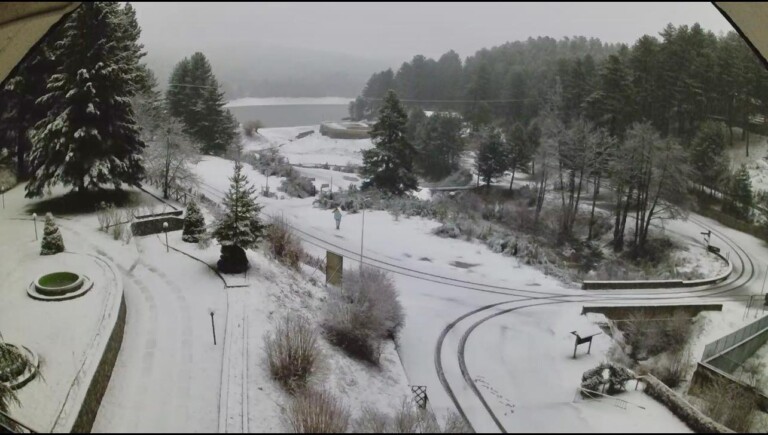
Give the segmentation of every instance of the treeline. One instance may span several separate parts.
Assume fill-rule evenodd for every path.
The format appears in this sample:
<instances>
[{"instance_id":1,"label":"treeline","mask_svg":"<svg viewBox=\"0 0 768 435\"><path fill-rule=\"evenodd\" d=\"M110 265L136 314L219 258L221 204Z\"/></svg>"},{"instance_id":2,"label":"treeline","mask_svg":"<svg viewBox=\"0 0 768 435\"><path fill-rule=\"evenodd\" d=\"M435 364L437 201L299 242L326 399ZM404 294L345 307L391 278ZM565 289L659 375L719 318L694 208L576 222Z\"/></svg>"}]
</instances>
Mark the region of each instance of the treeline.
<instances>
[{"instance_id":1,"label":"treeline","mask_svg":"<svg viewBox=\"0 0 768 435\"><path fill-rule=\"evenodd\" d=\"M392 69L373 74L357 99L350 104L350 115L357 119L375 116L379 104L388 89L394 89L405 103L426 109L459 111L477 131L481 126L497 122L517 122L527 127L539 114L548 92L559 82L562 86L564 113L568 119L584 116L618 137L634 122L648 121L665 137L670 134L688 143L693 139L700 123L708 119L721 119L729 128L729 142L733 140L732 127L749 128L750 115L764 112L768 96L768 83L765 69L735 31L719 37L697 25L676 27L670 24L656 36L644 35L632 46L602 43L599 39L580 37L557 40L547 37L507 43L494 48L480 50L463 62L453 50L436 60L416 56L393 73Z\"/></svg>"},{"instance_id":2,"label":"treeline","mask_svg":"<svg viewBox=\"0 0 768 435\"><path fill-rule=\"evenodd\" d=\"M166 196L169 188L191 178L185 167L198 152L221 155L239 142L239 127L230 113L225 109L222 93L205 56L199 52L181 61L174 72L166 99L160 96L154 75L141 60L146 54L139 40L141 30L131 3L92 2L83 4L53 28L49 35L27 55L0 89L0 165L14 164L17 180L28 180L27 197L41 196L58 183L83 192L111 184L118 189L122 184L139 185L146 176L163 179Z\"/></svg>"}]
</instances>

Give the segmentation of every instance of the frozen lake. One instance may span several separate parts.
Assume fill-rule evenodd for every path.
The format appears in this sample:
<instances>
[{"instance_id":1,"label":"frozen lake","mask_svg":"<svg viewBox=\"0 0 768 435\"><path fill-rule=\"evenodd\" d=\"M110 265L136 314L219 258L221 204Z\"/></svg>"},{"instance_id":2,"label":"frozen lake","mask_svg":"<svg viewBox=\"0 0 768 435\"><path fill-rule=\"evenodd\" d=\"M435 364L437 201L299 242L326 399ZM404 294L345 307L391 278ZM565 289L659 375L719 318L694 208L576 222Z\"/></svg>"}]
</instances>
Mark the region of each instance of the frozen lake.
<instances>
[{"instance_id":1,"label":"frozen lake","mask_svg":"<svg viewBox=\"0 0 768 435\"><path fill-rule=\"evenodd\" d=\"M249 98L232 101L226 106L240 123L258 119L267 127L289 127L319 124L324 121L338 121L348 116L348 102L352 99L337 98Z\"/></svg>"}]
</instances>

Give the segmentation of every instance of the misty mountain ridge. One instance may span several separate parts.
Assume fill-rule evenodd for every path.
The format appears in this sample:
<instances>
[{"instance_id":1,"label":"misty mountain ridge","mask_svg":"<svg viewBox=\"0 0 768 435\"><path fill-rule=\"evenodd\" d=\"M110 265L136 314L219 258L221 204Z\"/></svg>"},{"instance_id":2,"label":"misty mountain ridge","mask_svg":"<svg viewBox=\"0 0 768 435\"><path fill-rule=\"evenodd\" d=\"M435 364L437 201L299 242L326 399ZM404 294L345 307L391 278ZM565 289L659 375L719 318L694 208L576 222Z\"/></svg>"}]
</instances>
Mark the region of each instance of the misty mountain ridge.
<instances>
[{"instance_id":1,"label":"misty mountain ridge","mask_svg":"<svg viewBox=\"0 0 768 435\"><path fill-rule=\"evenodd\" d=\"M166 89L171 70L181 59L199 51L203 52L211 63L213 71L227 99L255 97L348 97L357 95L373 72L391 67L393 60L367 58L335 52L243 42L207 47L181 47L177 44L159 47L155 45L146 47L147 55L144 60L157 76L161 89Z\"/></svg>"}]
</instances>

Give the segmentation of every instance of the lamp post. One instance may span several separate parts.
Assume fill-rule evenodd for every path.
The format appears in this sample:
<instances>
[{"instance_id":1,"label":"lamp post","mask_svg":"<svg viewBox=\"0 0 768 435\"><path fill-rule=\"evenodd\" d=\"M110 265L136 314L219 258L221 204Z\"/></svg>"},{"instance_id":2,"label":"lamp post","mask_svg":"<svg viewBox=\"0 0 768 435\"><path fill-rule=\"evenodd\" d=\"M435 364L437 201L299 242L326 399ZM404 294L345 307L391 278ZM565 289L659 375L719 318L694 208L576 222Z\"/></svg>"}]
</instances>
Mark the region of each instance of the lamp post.
<instances>
[{"instance_id":1,"label":"lamp post","mask_svg":"<svg viewBox=\"0 0 768 435\"><path fill-rule=\"evenodd\" d=\"M361 233L361 242L360 265L360 269L362 273L363 261L364 238L365 211L365 209L367 205L368 198L363 198L362 220Z\"/></svg>"},{"instance_id":2,"label":"lamp post","mask_svg":"<svg viewBox=\"0 0 768 435\"><path fill-rule=\"evenodd\" d=\"M215 325L214 322L214 311L213 309L209 309L209 313L211 317L212 331L214 345L216 345Z\"/></svg>"},{"instance_id":3,"label":"lamp post","mask_svg":"<svg viewBox=\"0 0 768 435\"><path fill-rule=\"evenodd\" d=\"M38 240L38 236L36 224L36 217L37 217L36 213L33 213L32 215L34 224L36 240Z\"/></svg>"},{"instance_id":4,"label":"lamp post","mask_svg":"<svg viewBox=\"0 0 768 435\"><path fill-rule=\"evenodd\" d=\"M163 229L165 233L166 243L166 248L167 252L169 252L168 241L168 236L167 232L168 228L168 224L167 222L163 222Z\"/></svg>"},{"instance_id":5,"label":"lamp post","mask_svg":"<svg viewBox=\"0 0 768 435\"><path fill-rule=\"evenodd\" d=\"M2 194L2 206L4 210L5 208L4 196L6 187L3 185L1 186L0 187L0 194Z\"/></svg>"}]
</instances>

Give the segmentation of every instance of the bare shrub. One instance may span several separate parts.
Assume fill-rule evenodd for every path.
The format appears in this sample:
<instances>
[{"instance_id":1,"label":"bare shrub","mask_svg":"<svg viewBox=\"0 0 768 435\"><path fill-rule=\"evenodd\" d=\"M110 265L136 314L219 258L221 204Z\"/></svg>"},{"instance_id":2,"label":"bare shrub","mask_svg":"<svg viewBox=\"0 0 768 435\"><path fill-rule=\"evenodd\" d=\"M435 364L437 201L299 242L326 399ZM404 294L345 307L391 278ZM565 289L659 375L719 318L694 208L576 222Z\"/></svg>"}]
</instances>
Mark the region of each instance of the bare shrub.
<instances>
[{"instance_id":1,"label":"bare shrub","mask_svg":"<svg viewBox=\"0 0 768 435\"><path fill-rule=\"evenodd\" d=\"M416 408L411 400L404 398L399 408L391 415L378 410L374 407L367 405L362 408L360 416L353 423L353 430L358 433L471 433L471 429L459 415L453 411L447 414L443 425L445 429L441 429L434 415L428 410L423 410Z\"/></svg>"},{"instance_id":2,"label":"bare shrub","mask_svg":"<svg viewBox=\"0 0 768 435\"><path fill-rule=\"evenodd\" d=\"M361 270L350 270L344 273L344 282L342 288L330 288L323 326L331 343L342 348L349 354L374 363L378 363L381 347L381 340L387 338L394 339L405 321L402 305L397 298L397 291L391 277L380 269L366 267Z\"/></svg>"},{"instance_id":3,"label":"bare shrub","mask_svg":"<svg viewBox=\"0 0 768 435\"><path fill-rule=\"evenodd\" d=\"M737 384L718 377L713 377L700 389L699 396L704 403L702 412L714 420L737 432L749 432L753 423L759 397L755 393L747 392Z\"/></svg>"},{"instance_id":4,"label":"bare shrub","mask_svg":"<svg viewBox=\"0 0 768 435\"><path fill-rule=\"evenodd\" d=\"M652 362L641 364L643 370L654 375L658 379L670 388L675 388L681 384L687 377L690 368L691 354L690 350L687 346L685 349L678 349L660 355Z\"/></svg>"},{"instance_id":5,"label":"bare shrub","mask_svg":"<svg viewBox=\"0 0 768 435\"><path fill-rule=\"evenodd\" d=\"M258 134L259 129L263 128L263 123L259 120L252 120L244 123L243 128L245 136L251 138Z\"/></svg>"},{"instance_id":6,"label":"bare shrub","mask_svg":"<svg viewBox=\"0 0 768 435\"><path fill-rule=\"evenodd\" d=\"M350 270L345 272L342 289L331 287L323 325L330 341L352 355L377 364L380 353L381 340L387 338L394 339L404 323L404 311L398 299L397 291L390 276L380 269L366 267L361 270Z\"/></svg>"},{"instance_id":7,"label":"bare shrub","mask_svg":"<svg viewBox=\"0 0 768 435\"><path fill-rule=\"evenodd\" d=\"M374 407L369 405L367 405L362 408L360 415L353 423L353 431L359 433L391 433L391 427L390 416Z\"/></svg>"},{"instance_id":8,"label":"bare shrub","mask_svg":"<svg viewBox=\"0 0 768 435\"><path fill-rule=\"evenodd\" d=\"M299 241L295 236L285 220L282 216L273 216L266 232L266 240L271 253L281 262L298 271L300 262L306 255Z\"/></svg>"},{"instance_id":9,"label":"bare shrub","mask_svg":"<svg viewBox=\"0 0 768 435\"><path fill-rule=\"evenodd\" d=\"M449 411L445 418L442 433L471 433L472 429L467 423L457 412L453 411Z\"/></svg>"},{"instance_id":10,"label":"bare shrub","mask_svg":"<svg viewBox=\"0 0 768 435\"><path fill-rule=\"evenodd\" d=\"M691 317L683 311L677 310L670 315L658 314L652 310L641 309L634 311L628 315L628 319L617 322L617 326L623 333L624 341L627 346L626 351L629 356L638 361L643 360L669 350L682 350L690 339L693 331L693 323Z\"/></svg>"},{"instance_id":11,"label":"bare shrub","mask_svg":"<svg viewBox=\"0 0 768 435\"><path fill-rule=\"evenodd\" d=\"M305 317L287 315L278 322L273 333L268 333L265 337L265 353L272 378L280 382L288 392L293 393L303 388L307 383L314 371L320 355L317 340L317 333L310 323Z\"/></svg>"},{"instance_id":12,"label":"bare shrub","mask_svg":"<svg viewBox=\"0 0 768 435\"><path fill-rule=\"evenodd\" d=\"M342 401L334 396L328 390L314 390L310 389L294 398L289 406L287 415L289 424L295 433L344 433L349 426L350 416L348 409L343 405Z\"/></svg>"}]
</instances>

